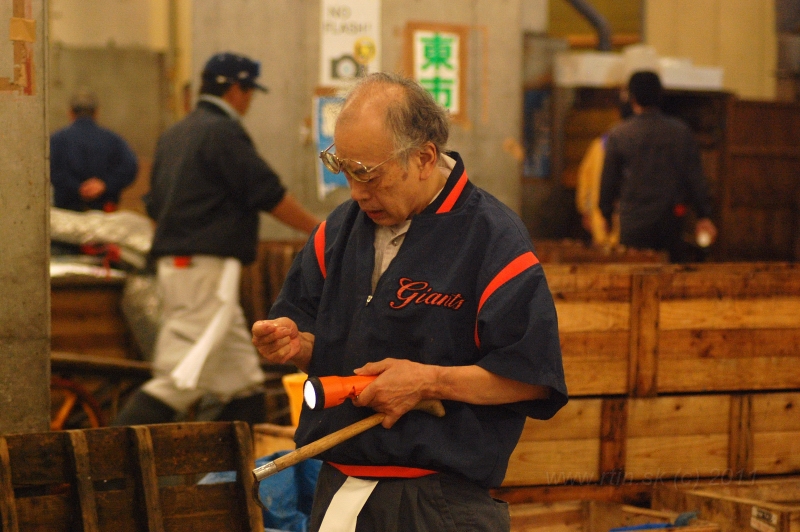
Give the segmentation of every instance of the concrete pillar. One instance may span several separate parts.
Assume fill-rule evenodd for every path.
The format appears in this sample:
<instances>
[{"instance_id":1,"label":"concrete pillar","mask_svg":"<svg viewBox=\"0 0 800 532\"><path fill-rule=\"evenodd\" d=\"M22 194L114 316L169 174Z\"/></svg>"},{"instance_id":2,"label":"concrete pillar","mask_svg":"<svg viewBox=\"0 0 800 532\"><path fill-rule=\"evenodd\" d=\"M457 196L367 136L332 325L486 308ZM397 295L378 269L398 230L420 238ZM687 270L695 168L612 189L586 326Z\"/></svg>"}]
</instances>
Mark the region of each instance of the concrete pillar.
<instances>
[{"instance_id":1,"label":"concrete pillar","mask_svg":"<svg viewBox=\"0 0 800 532\"><path fill-rule=\"evenodd\" d=\"M50 342L49 227L49 193L47 159L48 141L45 112L45 67L46 20L44 0L7 0L0 4L0 25L11 28L9 41L0 43L0 433L45 431L49 426L49 346Z\"/></svg>"}]
</instances>

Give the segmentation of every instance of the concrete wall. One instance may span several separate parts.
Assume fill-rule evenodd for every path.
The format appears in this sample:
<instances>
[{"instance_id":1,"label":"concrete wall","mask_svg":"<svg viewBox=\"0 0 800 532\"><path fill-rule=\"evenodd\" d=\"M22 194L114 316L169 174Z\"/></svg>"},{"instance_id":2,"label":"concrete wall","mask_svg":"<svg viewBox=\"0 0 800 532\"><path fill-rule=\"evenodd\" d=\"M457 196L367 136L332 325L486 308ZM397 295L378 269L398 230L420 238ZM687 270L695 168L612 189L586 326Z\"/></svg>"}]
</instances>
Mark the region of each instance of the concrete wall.
<instances>
[{"instance_id":1,"label":"concrete wall","mask_svg":"<svg viewBox=\"0 0 800 532\"><path fill-rule=\"evenodd\" d=\"M48 235L49 221L48 176L46 155L48 146L45 113L45 16L43 0L24 0L13 3L21 13L12 10L12 2L0 2L0 127L0 415L0 433L43 431L49 428L49 256ZM17 75L19 67L28 68L29 62L20 59L20 46L9 40L9 20L13 17L35 21L35 41L24 44L26 57L33 57L30 65L33 76L31 85ZM15 80L23 86L14 85Z\"/></svg>"},{"instance_id":2,"label":"concrete wall","mask_svg":"<svg viewBox=\"0 0 800 532\"><path fill-rule=\"evenodd\" d=\"M269 94L256 96L245 123L261 153L282 177L289 188L309 208L321 217L350 195L347 190L336 190L321 202L317 197L315 177L316 151L308 132L312 110L312 97L318 82L320 1L274 0L259 3L249 0L205 0L193 3L193 29L192 56L194 87L204 63L212 53L228 50L246 54L262 62L262 80L270 89ZM522 37L520 31L521 0L454 0L446 2L425 2L418 0L382 0L381 62L384 70L399 70L403 60L403 31L408 21L438 22L471 26L470 38L467 105L470 121L467 126L453 126L450 147L462 153L471 179L519 212L519 163L511 153L520 136ZM261 235L266 238L285 238L297 235L266 216Z\"/></svg>"}]
</instances>

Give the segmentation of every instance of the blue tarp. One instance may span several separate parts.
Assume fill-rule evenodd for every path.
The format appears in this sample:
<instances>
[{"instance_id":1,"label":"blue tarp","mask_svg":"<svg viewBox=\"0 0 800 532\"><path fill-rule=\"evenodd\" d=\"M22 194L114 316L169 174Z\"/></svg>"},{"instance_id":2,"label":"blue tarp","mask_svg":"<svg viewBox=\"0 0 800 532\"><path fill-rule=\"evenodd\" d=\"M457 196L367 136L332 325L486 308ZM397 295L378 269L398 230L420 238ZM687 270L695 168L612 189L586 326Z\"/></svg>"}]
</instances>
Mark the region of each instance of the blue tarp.
<instances>
[{"instance_id":1,"label":"blue tarp","mask_svg":"<svg viewBox=\"0 0 800 532\"><path fill-rule=\"evenodd\" d=\"M307 532L310 513L317 479L322 462L315 459L308 459L264 479L260 482L259 489L260 500L267 509L263 513L266 532ZM199 484L210 484L236 481L236 472L228 472L210 473L202 478ZM259 467L291 451L280 451L256 460L255 467Z\"/></svg>"}]
</instances>

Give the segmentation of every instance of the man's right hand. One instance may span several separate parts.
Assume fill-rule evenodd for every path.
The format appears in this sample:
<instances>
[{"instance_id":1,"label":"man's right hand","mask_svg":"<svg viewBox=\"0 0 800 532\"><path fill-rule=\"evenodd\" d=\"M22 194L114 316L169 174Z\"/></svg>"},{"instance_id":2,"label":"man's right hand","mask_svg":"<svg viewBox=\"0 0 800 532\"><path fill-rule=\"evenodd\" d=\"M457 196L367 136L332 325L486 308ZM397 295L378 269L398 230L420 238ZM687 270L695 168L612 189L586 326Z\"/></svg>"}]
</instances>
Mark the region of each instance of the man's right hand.
<instances>
[{"instance_id":1,"label":"man's right hand","mask_svg":"<svg viewBox=\"0 0 800 532\"><path fill-rule=\"evenodd\" d=\"M252 327L252 342L262 357L269 362L277 364L292 363L304 372L307 368L310 360L314 342L314 335L306 332L300 332L295 322L288 318L283 317L273 320L263 320L255 322Z\"/></svg>"}]
</instances>

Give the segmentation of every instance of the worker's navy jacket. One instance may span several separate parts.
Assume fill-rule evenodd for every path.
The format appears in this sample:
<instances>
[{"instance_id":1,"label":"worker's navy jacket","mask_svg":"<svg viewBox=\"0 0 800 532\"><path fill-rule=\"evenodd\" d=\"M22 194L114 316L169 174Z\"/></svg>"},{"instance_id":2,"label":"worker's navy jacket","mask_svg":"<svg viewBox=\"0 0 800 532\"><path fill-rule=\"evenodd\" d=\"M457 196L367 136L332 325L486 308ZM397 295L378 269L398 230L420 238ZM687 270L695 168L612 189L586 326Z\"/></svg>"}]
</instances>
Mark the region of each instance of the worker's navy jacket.
<instances>
[{"instance_id":1,"label":"worker's navy jacket","mask_svg":"<svg viewBox=\"0 0 800 532\"><path fill-rule=\"evenodd\" d=\"M289 316L301 330L316 335L309 375L348 375L366 363L391 357L444 366L477 365L502 377L553 388L549 399L498 406L480 406L445 400L446 415L443 419L418 411L407 412L391 429L373 428L325 452L320 458L339 464L404 466L457 473L485 487L498 486L504 478L509 458L520 436L526 417L548 419L567 402L555 308L541 266L534 255L530 237L518 216L492 196L469 182L459 155L452 153L457 162L442 192L425 211L414 216L402 246L372 293L371 278L374 262L374 224L351 200L338 207L315 232L293 265L279 297L270 313L270 317ZM306 444L374 413L349 402L321 411L303 410L296 436L297 445Z\"/></svg>"},{"instance_id":2,"label":"worker's navy jacket","mask_svg":"<svg viewBox=\"0 0 800 532\"><path fill-rule=\"evenodd\" d=\"M138 168L137 158L129 146L122 137L111 131L98 125L89 116L76 119L70 126L54 132L50 139L50 159L51 181L53 188L53 203L55 207L83 212L90 209L103 210L110 202L116 209L122 190L135 180ZM81 197L79 191L81 184L91 177L97 177L105 183L106 189L102 195L94 200L84 201Z\"/></svg>"},{"instance_id":3,"label":"worker's navy jacket","mask_svg":"<svg viewBox=\"0 0 800 532\"><path fill-rule=\"evenodd\" d=\"M241 124L211 102L200 101L192 113L162 134L158 142L151 178L151 190L145 197L147 212L157 223L151 251L152 256L201 254L237 258L244 264L254 262L258 238L259 211L271 211L287 193L278 176L258 154L250 137Z\"/></svg>"}]
</instances>

